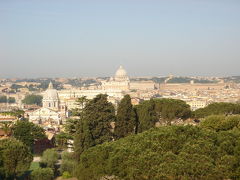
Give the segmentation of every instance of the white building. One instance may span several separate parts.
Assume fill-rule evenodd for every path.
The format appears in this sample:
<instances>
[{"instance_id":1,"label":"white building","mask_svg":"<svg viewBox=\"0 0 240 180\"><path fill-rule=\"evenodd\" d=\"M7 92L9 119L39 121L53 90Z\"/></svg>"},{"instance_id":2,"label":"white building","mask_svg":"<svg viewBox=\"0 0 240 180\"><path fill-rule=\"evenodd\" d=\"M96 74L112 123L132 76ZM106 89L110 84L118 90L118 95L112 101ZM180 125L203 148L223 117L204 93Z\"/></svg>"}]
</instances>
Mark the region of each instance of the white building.
<instances>
[{"instance_id":1,"label":"white building","mask_svg":"<svg viewBox=\"0 0 240 180\"><path fill-rule=\"evenodd\" d=\"M34 123L43 125L44 126L56 126L61 124L62 117L62 113L60 111L60 101L59 99L57 90L53 88L53 86L51 82L50 83L48 88L44 93L43 98L42 103L43 101L43 107L36 110L28 113L29 117L29 121Z\"/></svg>"},{"instance_id":2,"label":"white building","mask_svg":"<svg viewBox=\"0 0 240 180\"><path fill-rule=\"evenodd\" d=\"M115 76L110 78L110 79L106 81L102 81L102 89L105 90L116 90L129 91L130 87L130 81L126 71L121 65L117 71L116 70Z\"/></svg>"},{"instance_id":3,"label":"white building","mask_svg":"<svg viewBox=\"0 0 240 180\"><path fill-rule=\"evenodd\" d=\"M185 102L189 105L190 105L192 111L193 110L194 111L200 108L203 108L207 106L208 105L209 105L208 101L204 100L193 100Z\"/></svg>"}]
</instances>

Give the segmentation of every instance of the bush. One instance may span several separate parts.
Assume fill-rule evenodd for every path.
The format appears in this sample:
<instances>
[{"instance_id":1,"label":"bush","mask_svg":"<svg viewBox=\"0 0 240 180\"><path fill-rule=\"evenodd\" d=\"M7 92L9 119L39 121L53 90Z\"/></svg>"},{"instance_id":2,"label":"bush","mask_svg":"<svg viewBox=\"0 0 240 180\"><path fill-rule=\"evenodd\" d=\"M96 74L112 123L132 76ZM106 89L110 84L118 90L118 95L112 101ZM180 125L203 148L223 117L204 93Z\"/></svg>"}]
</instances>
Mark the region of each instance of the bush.
<instances>
[{"instance_id":1,"label":"bush","mask_svg":"<svg viewBox=\"0 0 240 180\"><path fill-rule=\"evenodd\" d=\"M58 160L58 156L59 158L58 154L55 149L47 149L47 150L43 152L43 155L41 159L41 163L45 164L47 168L48 167L53 169Z\"/></svg>"},{"instance_id":2,"label":"bush","mask_svg":"<svg viewBox=\"0 0 240 180\"><path fill-rule=\"evenodd\" d=\"M31 179L34 180L52 180L54 177L54 173L52 169L50 168L39 168L37 169L33 171L32 171L31 175Z\"/></svg>"},{"instance_id":3,"label":"bush","mask_svg":"<svg viewBox=\"0 0 240 180\"><path fill-rule=\"evenodd\" d=\"M67 179L72 177L69 172L65 171L62 176L62 178Z\"/></svg>"},{"instance_id":4,"label":"bush","mask_svg":"<svg viewBox=\"0 0 240 180\"><path fill-rule=\"evenodd\" d=\"M73 153L65 152L63 152L62 155L62 161L60 169L60 171L62 174L63 176L64 172L68 172L71 176L73 173L74 168L77 164L77 162L76 161Z\"/></svg>"}]
</instances>

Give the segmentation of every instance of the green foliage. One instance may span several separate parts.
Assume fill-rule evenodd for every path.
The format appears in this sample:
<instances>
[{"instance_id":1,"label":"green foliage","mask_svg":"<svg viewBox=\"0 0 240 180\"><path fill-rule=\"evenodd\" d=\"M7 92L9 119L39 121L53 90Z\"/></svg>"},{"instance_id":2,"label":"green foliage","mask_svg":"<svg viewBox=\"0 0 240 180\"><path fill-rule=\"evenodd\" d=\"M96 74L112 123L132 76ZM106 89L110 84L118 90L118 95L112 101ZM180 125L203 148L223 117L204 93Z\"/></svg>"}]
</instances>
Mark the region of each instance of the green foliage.
<instances>
[{"instance_id":1,"label":"green foliage","mask_svg":"<svg viewBox=\"0 0 240 180\"><path fill-rule=\"evenodd\" d=\"M72 177L70 173L66 171L62 174L62 178L67 179Z\"/></svg>"},{"instance_id":2,"label":"green foliage","mask_svg":"<svg viewBox=\"0 0 240 180\"><path fill-rule=\"evenodd\" d=\"M166 124L171 125L172 121L178 119L183 119L183 120L188 118L192 115L191 114L190 106L186 104L187 103L181 100L171 99L152 99L149 101L145 101L136 107L137 111L138 121L139 121L138 132L142 132L151 128L154 127L157 122L165 123Z\"/></svg>"},{"instance_id":3,"label":"green foliage","mask_svg":"<svg viewBox=\"0 0 240 180\"><path fill-rule=\"evenodd\" d=\"M239 142L240 135L239 131L223 131L217 132L208 130L193 126L165 126L158 128L152 129L143 133L126 137L114 142L106 143L90 148L82 153L79 164L75 171L75 174L79 180L86 180L90 179L95 180L105 176L114 176L124 180L139 180L143 179L147 180L172 179L196 179L200 180L211 179L239 179L240 175L239 171L240 167L240 140Z\"/></svg>"},{"instance_id":4,"label":"green foliage","mask_svg":"<svg viewBox=\"0 0 240 180\"><path fill-rule=\"evenodd\" d=\"M136 107L137 116L139 124L138 125L137 132L142 132L149 129L153 127L155 127L156 121L157 123L159 119L158 118L155 109L155 104L154 100L151 99L150 101L145 101Z\"/></svg>"},{"instance_id":5,"label":"green foliage","mask_svg":"<svg viewBox=\"0 0 240 180\"><path fill-rule=\"evenodd\" d=\"M7 97L5 96L0 96L0 103L7 103Z\"/></svg>"},{"instance_id":6,"label":"green foliage","mask_svg":"<svg viewBox=\"0 0 240 180\"><path fill-rule=\"evenodd\" d=\"M73 171L76 166L77 166L77 162L75 158L74 153L64 152L63 152L61 156L62 157L62 161L60 169L61 174L64 175L65 172L68 172L71 176L73 175Z\"/></svg>"},{"instance_id":7,"label":"green foliage","mask_svg":"<svg viewBox=\"0 0 240 180\"><path fill-rule=\"evenodd\" d=\"M193 117L198 118L203 118L212 115L221 115L236 114L240 114L240 104L228 103L220 102L222 103L213 103L204 108L197 109L197 110L193 112Z\"/></svg>"},{"instance_id":8,"label":"green foliage","mask_svg":"<svg viewBox=\"0 0 240 180\"><path fill-rule=\"evenodd\" d=\"M37 169L40 168L40 163L38 162L32 162L29 169L30 170L32 171Z\"/></svg>"},{"instance_id":9,"label":"green foliage","mask_svg":"<svg viewBox=\"0 0 240 180\"><path fill-rule=\"evenodd\" d=\"M8 103L15 103L16 101L17 100L13 97L9 97L8 99Z\"/></svg>"},{"instance_id":10,"label":"green foliage","mask_svg":"<svg viewBox=\"0 0 240 180\"><path fill-rule=\"evenodd\" d=\"M186 77L173 77L173 78L167 81L167 83L191 83L189 82L193 79Z\"/></svg>"},{"instance_id":11,"label":"green foliage","mask_svg":"<svg viewBox=\"0 0 240 180\"><path fill-rule=\"evenodd\" d=\"M52 169L50 168L39 168L37 169L32 172L31 173L31 179L34 180L52 180L54 177L54 173Z\"/></svg>"},{"instance_id":12,"label":"green foliage","mask_svg":"<svg viewBox=\"0 0 240 180\"><path fill-rule=\"evenodd\" d=\"M123 99L121 101L118 106L116 119L114 133L117 139L120 138L125 137L131 134L135 134L135 132L137 124L136 114L131 103L131 98L129 95L125 95Z\"/></svg>"},{"instance_id":13,"label":"green foliage","mask_svg":"<svg viewBox=\"0 0 240 180\"><path fill-rule=\"evenodd\" d=\"M35 95L31 94L33 95L28 95L24 98L22 102L25 104L31 105L34 104L41 106L42 104L42 98L44 98L40 95Z\"/></svg>"},{"instance_id":14,"label":"green foliage","mask_svg":"<svg viewBox=\"0 0 240 180\"><path fill-rule=\"evenodd\" d=\"M74 147L77 159L78 157L79 159L80 154L88 148L104 142L111 141L112 139L112 135L110 123L115 121L115 112L114 107L107 99L107 95L99 94L94 99L90 100L82 110L79 122L76 128L75 138L74 143Z\"/></svg>"},{"instance_id":15,"label":"green foliage","mask_svg":"<svg viewBox=\"0 0 240 180\"><path fill-rule=\"evenodd\" d=\"M78 119L74 118L68 118L70 119L66 119L66 123L64 125L65 132L69 134L69 135L73 137L76 131L76 127L79 121L79 117ZM80 114L79 115L80 117Z\"/></svg>"},{"instance_id":16,"label":"green foliage","mask_svg":"<svg viewBox=\"0 0 240 180\"><path fill-rule=\"evenodd\" d=\"M48 167L54 169L56 163L57 163L59 156L55 149L48 149L44 151L41 159L41 163L42 163Z\"/></svg>"},{"instance_id":17,"label":"green foliage","mask_svg":"<svg viewBox=\"0 0 240 180\"><path fill-rule=\"evenodd\" d=\"M14 123L10 122L0 122L0 128L4 131L5 135L10 135L12 131L12 124Z\"/></svg>"},{"instance_id":18,"label":"green foliage","mask_svg":"<svg viewBox=\"0 0 240 180\"><path fill-rule=\"evenodd\" d=\"M5 112L1 112L0 114L4 115L8 115L18 117L18 118L23 117L25 112L22 110L15 110L13 111Z\"/></svg>"},{"instance_id":19,"label":"green foliage","mask_svg":"<svg viewBox=\"0 0 240 180\"><path fill-rule=\"evenodd\" d=\"M11 97L7 98L7 96L0 96L0 103L15 103L16 101L14 97Z\"/></svg>"},{"instance_id":20,"label":"green foliage","mask_svg":"<svg viewBox=\"0 0 240 180\"><path fill-rule=\"evenodd\" d=\"M235 128L240 128L240 116L234 116L216 115L212 115L207 117L202 121L200 125L201 127L217 131L222 131L231 130Z\"/></svg>"},{"instance_id":21,"label":"green foliage","mask_svg":"<svg viewBox=\"0 0 240 180\"><path fill-rule=\"evenodd\" d=\"M162 120L163 121L170 125L171 125L171 122L175 119L183 119L183 120L188 118L192 115L191 114L190 106L185 103L184 101L175 99L155 99L155 110L158 115Z\"/></svg>"},{"instance_id":22,"label":"green foliage","mask_svg":"<svg viewBox=\"0 0 240 180\"><path fill-rule=\"evenodd\" d=\"M41 139L46 138L45 133L43 128L37 125L32 123L33 122L23 121L18 121L13 127L13 136L17 139L21 141L25 144L32 150L33 150L33 146L35 141Z\"/></svg>"},{"instance_id":23,"label":"green foliage","mask_svg":"<svg viewBox=\"0 0 240 180\"><path fill-rule=\"evenodd\" d=\"M21 142L15 139L11 138L7 139L0 140L0 179L3 179L8 178L13 179L18 176L20 176L26 172L29 168L33 157L28 147Z\"/></svg>"},{"instance_id":24,"label":"green foliage","mask_svg":"<svg viewBox=\"0 0 240 180\"><path fill-rule=\"evenodd\" d=\"M55 136L56 138L56 142L59 149L63 149L67 148L67 141L73 137L71 136L67 133L63 132L61 132Z\"/></svg>"},{"instance_id":25,"label":"green foliage","mask_svg":"<svg viewBox=\"0 0 240 180\"><path fill-rule=\"evenodd\" d=\"M24 88L24 86L16 84L12 84L10 88L16 90L22 88Z\"/></svg>"},{"instance_id":26,"label":"green foliage","mask_svg":"<svg viewBox=\"0 0 240 180\"><path fill-rule=\"evenodd\" d=\"M83 96L79 98L78 98L76 102L78 106L78 108L72 110L72 116L81 116L81 114L82 110L88 101L89 100L85 97L87 96Z\"/></svg>"}]
</instances>

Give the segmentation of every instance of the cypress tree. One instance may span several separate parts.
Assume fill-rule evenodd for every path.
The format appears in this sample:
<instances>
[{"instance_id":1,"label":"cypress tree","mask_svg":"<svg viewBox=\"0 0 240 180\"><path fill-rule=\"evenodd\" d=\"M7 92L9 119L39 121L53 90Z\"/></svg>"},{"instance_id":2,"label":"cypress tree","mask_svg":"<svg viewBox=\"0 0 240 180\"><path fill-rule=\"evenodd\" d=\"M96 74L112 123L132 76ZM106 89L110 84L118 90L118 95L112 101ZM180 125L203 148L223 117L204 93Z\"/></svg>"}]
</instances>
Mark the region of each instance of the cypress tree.
<instances>
[{"instance_id":1,"label":"cypress tree","mask_svg":"<svg viewBox=\"0 0 240 180\"><path fill-rule=\"evenodd\" d=\"M81 113L80 120L76 128L76 130L74 146L77 158L87 149L96 145L104 143L112 140L112 136L111 127L110 123L115 121L115 112L114 107L111 103L107 101L107 95L99 94L93 99L86 103L86 105L83 109Z\"/></svg>"},{"instance_id":2,"label":"cypress tree","mask_svg":"<svg viewBox=\"0 0 240 180\"><path fill-rule=\"evenodd\" d=\"M158 118L155 109L155 103L153 99L150 100L145 102L141 104L136 107L137 110L137 114L139 123L138 127L137 132L140 133L149 129L155 127L156 122L158 122Z\"/></svg>"},{"instance_id":3,"label":"cypress tree","mask_svg":"<svg viewBox=\"0 0 240 180\"><path fill-rule=\"evenodd\" d=\"M116 139L122 138L135 133L136 125L136 116L135 112L131 103L131 98L129 95L125 95L124 97L119 104L117 111L117 114L116 119L114 132Z\"/></svg>"}]
</instances>

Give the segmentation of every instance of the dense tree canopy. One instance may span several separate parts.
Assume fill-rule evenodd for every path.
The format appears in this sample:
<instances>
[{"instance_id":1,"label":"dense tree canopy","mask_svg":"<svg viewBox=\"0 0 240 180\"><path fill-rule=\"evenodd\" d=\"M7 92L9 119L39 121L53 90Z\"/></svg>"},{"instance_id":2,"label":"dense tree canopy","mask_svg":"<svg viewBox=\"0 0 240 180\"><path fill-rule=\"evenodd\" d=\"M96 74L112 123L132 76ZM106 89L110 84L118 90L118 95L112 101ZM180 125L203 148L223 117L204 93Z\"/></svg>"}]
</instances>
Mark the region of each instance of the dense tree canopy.
<instances>
[{"instance_id":1,"label":"dense tree canopy","mask_svg":"<svg viewBox=\"0 0 240 180\"><path fill-rule=\"evenodd\" d=\"M162 121L167 123L167 124L171 125L171 121L172 121L175 119L183 119L183 120L188 118L192 115L191 114L190 106L185 102L181 100L173 99L155 99L155 110L156 112L159 116Z\"/></svg>"},{"instance_id":2,"label":"dense tree canopy","mask_svg":"<svg viewBox=\"0 0 240 180\"><path fill-rule=\"evenodd\" d=\"M87 103L86 104L81 113L80 120L76 128L75 138L74 145L75 151L78 157L84 151L90 147L100 144L107 141L111 141L112 139L112 135L110 123L115 121L115 112L114 107L107 99L107 95L99 94L93 99Z\"/></svg>"},{"instance_id":3,"label":"dense tree canopy","mask_svg":"<svg viewBox=\"0 0 240 180\"><path fill-rule=\"evenodd\" d=\"M231 130L235 128L240 128L240 117L239 115L233 116L217 115L213 115L205 118L200 124L201 127L212 130L219 131L224 131Z\"/></svg>"},{"instance_id":4,"label":"dense tree canopy","mask_svg":"<svg viewBox=\"0 0 240 180\"><path fill-rule=\"evenodd\" d=\"M135 134L137 123L136 114L131 103L131 98L129 95L125 95L124 97L119 104L117 109L117 113L116 117L114 133L116 137L116 138L120 138L125 137L131 134Z\"/></svg>"},{"instance_id":5,"label":"dense tree canopy","mask_svg":"<svg viewBox=\"0 0 240 180\"><path fill-rule=\"evenodd\" d=\"M17 139L21 141L25 144L32 150L33 148L34 142L37 140L42 139L46 137L45 134L44 129L39 126L27 121L18 121L13 127L13 136Z\"/></svg>"},{"instance_id":6,"label":"dense tree canopy","mask_svg":"<svg viewBox=\"0 0 240 180\"><path fill-rule=\"evenodd\" d=\"M133 180L139 180L143 179L147 180L172 179L196 179L200 180L211 179L240 179L240 140L239 142L240 135L239 131L211 131L197 127L191 126L166 126L164 127L156 128L139 134L126 137L114 142L106 143L90 148L84 152L81 156L80 162L75 172L79 180L97 180L104 176L119 177L120 179Z\"/></svg>"},{"instance_id":7,"label":"dense tree canopy","mask_svg":"<svg viewBox=\"0 0 240 180\"><path fill-rule=\"evenodd\" d=\"M156 123L159 122L165 124L171 125L173 120L179 119L183 119L183 120L188 118L192 115L191 114L190 106L186 104L187 103L181 100L171 99L152 99L148 101L145 101L136 107L137 111L138 121L139 121L138 132L142 132L149 129L153 127L155 127Z\"/></svg>"},{"instance_id":8,"label":"dense tree canopy","mask_svg":"<svg viewBox=\"0 0 240 180\"><path fill-rule=\"evenodd\" d=\"M13 179L18 176L21 176L24 172L28 170L32 161L33 157L28 147L22 143L22 142L12 138L1 140L0 141L0 179L6 179L8 178Z\"/></svg>"},{"instance_id":9,"label":"dense tree canopy","mask_svg":"<svg viewBox=\"0 0 240 180\"><path fill-rule=\"evenodd\" d=\"M159 120L159 119L155 110L155 104L154 100L151 99L150 101L145 101L136 107L137 117L138 123L137 132L142 132L149 129L153 127L155 127L156 122L160 121Z\"/></svg>"},{"instance_id":10,"label":"dense tree canopy","mask_svg":"<svg viewBox=\"0 0 240 180\"><path fill-rule=\"evenodd\" d=\"M43 97L40 95L35 95L31 94L33 95L28 95L24 98L22 102L25 104L31 105L34 104L41 106L42 105L42 101Z\"/></svg>"},{"instance_id":11,"label":"dense tree canopy","mask_svg":"<svg viewBox=\"0 0 240 180\"><path fill-rule=\"evenodd\" d=\"M198 118L203 118L212 115L223 115L236 114L240 114L240 104L228 103L221 102L219 103L214 103L210 104L204 108L197 109L197 110L193 112L193 117Z\"/></svg>"}]
</instances>

